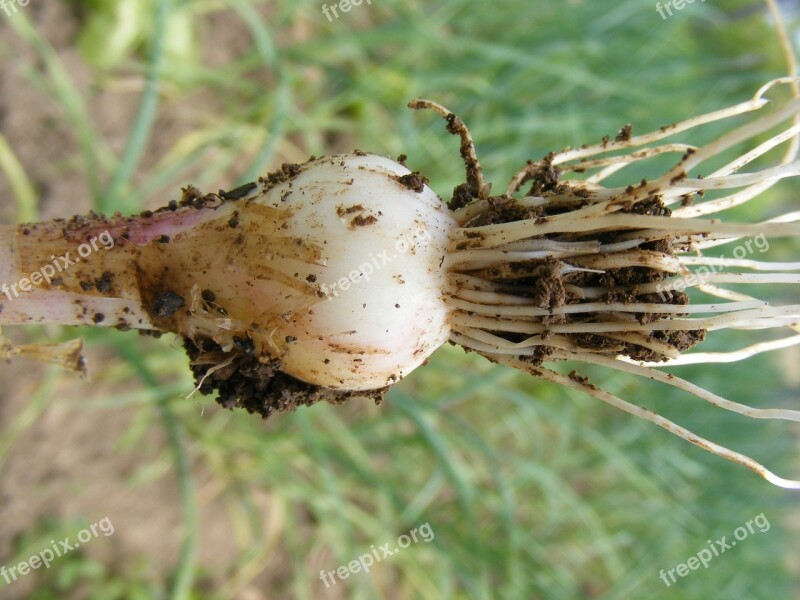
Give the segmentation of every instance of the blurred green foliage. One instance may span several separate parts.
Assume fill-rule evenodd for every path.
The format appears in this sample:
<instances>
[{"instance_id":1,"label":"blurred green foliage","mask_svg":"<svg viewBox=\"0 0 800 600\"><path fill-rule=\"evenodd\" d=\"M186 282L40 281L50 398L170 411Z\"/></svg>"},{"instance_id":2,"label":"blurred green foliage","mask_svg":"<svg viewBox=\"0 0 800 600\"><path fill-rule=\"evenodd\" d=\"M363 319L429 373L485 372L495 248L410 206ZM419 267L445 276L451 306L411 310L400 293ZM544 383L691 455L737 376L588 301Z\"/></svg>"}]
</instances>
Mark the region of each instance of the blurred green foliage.
<instances>
[{"instance_id":1,"label":"blurred green foliage","mask_svg":"<svg viewBox=\"0 0 800 600\"><path fill-rule=\"evenodd\" d=\"M426 521L436 538L402 551L373 571L336 584L341 598L603 598L790 598L798 593L786 559L798 550L783 523L794 497L654 427L585 398L448 347L394 389L382 407L320 405L262 423L247 414L212 410L213 399L181 399L192 388L185 357L166 340L141 339L116 332L90 331L88 342L115 351L120 364L103 378L142 383L126 397L95 398L74 408L82 412L135 405L141 414L118 450L131 451L149 427L165 427L171 443L153 464L143 464L127 485L174 470L179 475L188 536L171 584L173 597L233 598L276 552L283 556L280 572L267 572L269 598L320 598L327 593L318 578L320 553L329 570ZM434 117L404 109L415 95L435 99L458 113L472 129L487 176L499 189L524 162L565 146L593 142L631 122L639 132L746 99L765 81L786 71L761 3L719 1L694 4L663 21L650 0L509 2L375 0L328 23L317 2L95 0L79 4L81 25L75 42L101 90L132 76L143 81L141 103L122 154L110 153L68 71L22 12L13 27L50 68L40 85L60 103L82 151L76 167L86 174L96 209L134 211L173 198L180 186L246 181L284 161L355 148L389 155L408 154L410 168L423 170L443 197L463 178L456 142ZM792 472L791 433L786 425L744 423L672 390L587 368L596 384L758 458L780 473ZM101 564L78 555L51 568L35 598L51 598L82 585L98 598L162 597L168 584L144 579L123 564ZM199 578L195 561L199 523L191 467L202 464L225 491L239 559ZM776 363L762 356L734 369L693 366L680 374L719 393L761 406L793 400ZM657 576L763 511L773 526L668 589ZM148 142L158 130L161 112L177 106L192 107L192 127L158 155L148 156ZM281 521L279 540L258 536L271 516L256 510L255 496L266 491ZM234 42L228 27L247 39L219 63L215 45ZM773 208L787 204L796 182L767 197ZM711 346L730 343L724 334Z\"/></svg>"}]
</instances>

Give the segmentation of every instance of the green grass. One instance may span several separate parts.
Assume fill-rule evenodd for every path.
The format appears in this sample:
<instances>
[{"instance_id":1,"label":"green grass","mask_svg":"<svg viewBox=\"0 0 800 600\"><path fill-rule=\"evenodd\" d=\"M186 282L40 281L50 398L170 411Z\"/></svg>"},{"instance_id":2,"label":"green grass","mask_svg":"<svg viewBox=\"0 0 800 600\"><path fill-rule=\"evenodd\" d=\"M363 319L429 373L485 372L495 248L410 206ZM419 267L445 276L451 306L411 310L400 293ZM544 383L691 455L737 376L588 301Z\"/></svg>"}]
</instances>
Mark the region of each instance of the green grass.
<instances>
[{"instance_id":1,"label":"green grass","mask_svg":"<svg viewBox=\"0 0 800 600\"><path fill-rule=\"evenodd\" d=\"M178 477L183 521L180 553L167 580L155 578L144 555L100 562L75 553L39 577L37 598L65 597L70 592L89 598L228 598L253 585L269 598L603 598L791 598L798 593L786 559L798 550L784 521L797 498L650 425L588 399L448 347L391 391L384 405L317 406L262 422L244 413L215 410L211 398L182 399L192 388L185 357L167 338L157 341L117 332L85 331L88 345L113 351L117 365L99 378L131 386L126 396L93 397L69 405L81 414L135 407L139 414L117 451L134 454L146 430L163 427L168 443L119 485L135 486L154 477ZM663 22L651 1L581 2L373 0L328 23L316 2L100 0L84 4L77 46L99 90L133 78L141 82L139 104L120 153L113 153L94 120L74 75L32 22L32 8L6 19L20 40L35 51L39 64L22 65L34 86L53 98L73 137L76 159L65 167L82 172L96 210L134 212L175 197L181 185L237 184L289 160L355 148L384 154L408 154L410 168L422 170L442 196L463 178L456 142L438 118L403 108L415 95L437 100L457 112L471 128L485 171L498 190L525 161L562 147L597 141L630 121L639 132L746 99L763 82L785 71L766 21L758 16L730 17L744 2L695 3ZM791 427L748 423L708 408L676 392L626 377L590 370L595 383L760 459L780 473L797 473ZM720 393L761 406L780 396L796 401L770 357L737 365L686 369L687 378ZM202 469L222 491L239 557L231 564L198 565L197 556L206 523L198 518L197 473ZM763 511L773 525L668 589L657 576ZM436 538L400 552L366 574L357 574L325 591L318 576L428 521ZM10 146L0 145L0 167L11 180L20 221L38 213L30 185ZM190 106L194 126L159 154L148 151L164 110ZM250 38L227 64L212 66L205 58L225 23L236 23ZM37 418L53 384L49 379L2 437L0 460L21 431ZM71 524L51 523L18 541L11 565L54 535L69 535ZM774 206L793 203L794 182L767 197ZM267 515L257 508L266 493L272 508Z\"/></svg>"}]
</instances>

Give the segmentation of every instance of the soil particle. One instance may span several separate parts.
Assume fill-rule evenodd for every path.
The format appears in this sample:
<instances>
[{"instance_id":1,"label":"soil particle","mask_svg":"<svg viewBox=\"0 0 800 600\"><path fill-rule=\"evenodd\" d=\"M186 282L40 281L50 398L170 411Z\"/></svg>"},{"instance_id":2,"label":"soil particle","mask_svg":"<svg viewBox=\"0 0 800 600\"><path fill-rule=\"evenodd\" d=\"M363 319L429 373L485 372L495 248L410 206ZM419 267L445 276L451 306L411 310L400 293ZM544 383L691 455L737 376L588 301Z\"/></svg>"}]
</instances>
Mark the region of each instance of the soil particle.
<instances>
[{"instance_id":1,"label":"soil particle","mask_svg":"<svg viewBox=\"0 0 800 600\"><path fill-rule=\"evenodd\" d=\"M201 393L208 394L218 391L217 403L228 409L240 407L252 414L259 414L265 419L276 412L292 411L301 406L309 406L321 401L339 405L354 396L371 396L376 402L380 402L387 388L366 392L342 392L306 383L287 375L280 370L280 361L276 359L265 359L239 352L226 355L214 341L206 339L195 342L184 338L184 346L191 361L191 367ZM231 359L230 364L213 372L208 372L208 364L222 365Z\"/></svg>"},{"instance_id":2,"label":"soil particle","mask_svg":"<svg viewBox=\"0 0 800 600\"><path fill-rule=\"evenodd\" d=\"M589 377L581 376L576 370L572 370L568 375L570 379L584 386L589 385Z\"/></svg>"},{"instance_id":3,"label":"soil particle","mask_svg":"<svg viewBox=\"0 0 800 600\"><path fill-rule=\"evenodd\" d=\"M629 141L632 137L632 127L629 123L620 129L615 138L615 142L625 142Z\"/></svg>"},{"instance_id":4,"label":"soil particle","mask_svg":"<svg viewBox=\"0 0 800 600\"><path fill-rule=\"evenodd\" d=\"M236 347L244 353L244 354L249 355L253 354L255 350L254 342L248 337L243 338L237 336L233 336L233 341Z\"/></svg>"},{"instance_id":5,"label":"soil particle","mask_svg":"<svg viewBox=\"0 0 800 600\"><path fill-rule=\"evenodd\" d=\"M672 215L672 211L664 205L660 196L651 196L636 203L626 211L632 214L655 216L664 216L668 217Z\"/></svg>"},{"instance_id":6,"label":"soil particle","mask_svg":"<svg viewBox=\"0 0 800 600\"><path fill-rule=\"evenodd\" d=\"M529 161L527 169L523 178L518 184L517 189L529 181L533 182L527 196L540 196L548 192L555 193L569 189L565 184L560 183L561 170L552 163L555 155L551 152L541 160L536 162Z\"/></svg>"},{"instance_id":7,"label":"soil particle","mask_svg":"<svg viewBox=\"0 0 800 600\"><path fill-rule=\"evenodd\" d=\"M182 197L179 206L200 209L204 208L208 205L219 205L219 197L214 194L202 194L199 189L193 186L188 186L182 189Z\"/></svg>"},{"instance_id":8,"label":"soil particle","mask_svg":"<svg viewBox=\"0 0 800 600\"><path fill-rule=\"evenodd\" d=\"M378 221L377 217L370 215L365 216L359 215L351 220L350 225L352 227L361 227L371 225L377 223Z\"/></svg>"},{"instance_id":9,"label":"soil particle","mask_svg":"<svg viewBox=\"0 0 800 600\"><path fill-rule=\"evenodd\" d=\"M544 213L541 207L534 207L530 208L521 206L515 199L501 197L487 199L488 208L468 223L468 227L479 227L485 225L498 224L529 219L536 219L541 218ZM468 232L466 236L469 239L483 239L483 235L479 232ZM480 246L480 242L475 245Z\"/></svg>"},{"instance_id":10,"label":"soil particle","mask_svg":"<svg viewBox=\"0 0 800 600\"><path fill-rule=\"evenodd\" d=\"M341 217L355 213L364 211L365 209L362 204L357 204L349 207L338 206L336 210L338 216Z\"/></svg>"},{"instance_id":11,"label":"soil particle","mask_svg":"<svg viewBox=\"0 0 800 600\"><path fill-rule=\"evenodd\" d=\"M477 195L477 190L471 185L467 183L464 183L457 186L453 189L453 195L451 199L447 204L448 208L453 211L460 209L470 203Z\"/></svg>"},{"instance_id":12,"label":"soil particle","mask_svg":"<svg viewBox=\"0 0 800 600\"><path fill-rule=\"evenodd\" d=\"M264 193L277 185L286 182L288 182L295 178L303 170L304 164L285 163L280 167L282 168L263 177L259 178L258 183L261 183L264 187ZM305 165L316 159L313 155Z\"/></svg>"},{"instance_id":13,"label":"soil particle","mask_svg":"<svg viewBox=\"0 0 800 600\"><path fill-rule=\"evenodd\" d=\"M705 339L706 335L706 330L692 330L688 331L681 331L669 332L668 339L668 343L682 352L686 351Z\"/></svg>"},{"instance_id":14,"label":"soil particle","mask_svg":"<svg viewBox=\"0 0 800 600\"><path fill-rule=\"evenodd\" d=\"M183 297L171 291L165 291L158 295L154 301L152 311L155 316L165 318L173 316L176 312L185 306L185 301Z\"/></svg>"},{"instance_id":15,"label":"soil particle","mask_svg":"<svg viewBox=\"0 0 800 600\"><path fill-rule=\"evenodd\" d=\"M546 192L553 192L558 191L561 172L560 169L552 164L553 156L554 155L550 154L542 160L539 168L531 174L532 184L528 194L532 196L539 196Z\"/></svg>"},{"instance_id":16,"label":"soil particle","mask_svg":"<svg viewBox=\"0 0 800 600\"><path fill-rule=\"evenodd\" d=\"M565 292L563 279L560 273L562 265L558 260L551 258L547 258L544 264L538 266L538 284L534 290L533 300L538 307L543 308L552 309L560 307L566 304L567 297Z\"/></svg>"},{"instance_id":17,"label":"soil particle","mask_svg":"<svg viewBox=\"0 0 800 600\"><path fill-rule=\"evenodd\" d=\"M392 178L396 180L403 186L417 193L423 192L424 188L429 182L428 178L421 175L420 172L415 171L406 175L400 176L395 176Z\"/></svg>"}]
</instances>

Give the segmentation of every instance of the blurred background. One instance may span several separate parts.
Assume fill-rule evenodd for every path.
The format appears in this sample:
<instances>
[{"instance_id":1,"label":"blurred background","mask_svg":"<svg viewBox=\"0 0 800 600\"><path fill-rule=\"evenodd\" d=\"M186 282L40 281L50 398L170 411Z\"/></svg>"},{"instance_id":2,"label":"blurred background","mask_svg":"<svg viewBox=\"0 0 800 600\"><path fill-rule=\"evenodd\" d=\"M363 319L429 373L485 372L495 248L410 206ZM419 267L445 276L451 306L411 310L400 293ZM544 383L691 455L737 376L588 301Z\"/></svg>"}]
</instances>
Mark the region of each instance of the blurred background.
<instances>
[{"instance_id":1,"label":"blurred background","mask_svg":"<svg viewBox=\"0 0 800 600\"><path fill-rule=\"evenodd\" d=\"M158 339L114 331L29 326L3 332L18 341L86 339L89 379L23 360L0 366L0 565L11 566L107 517L115 528L17 581L0 581L0 598L193 599L353 598L357 599L800 598L800 514L796 494L776 489L746 470L587 397L529 378L448 346L391 391L381 407L358 401L339 407L319 405L262 421L241 411L224 411L209 397L194 395L186 356L172 335ZM366 0L344 12L338 3L235 0L5 0L0 9L0 223L16 223L93 211L133 213L163 206L188 183L207 190L228 189L288 162L354 148L391 156L405 153L444 198L464 178L456 141L433 115L408 111L404 105L417 95L433 99L457 112L471 128L487 176L498 191L525 161L567 146L595 142L630 122L638 133L747 99L766 80L785 74L786 66L763 3L754 0L693 2L663 17L651 0L433 1ZM758 423L724 413L672 389L601 371L582 369L598 385L757 459L780 474L797 477L798 429L784 423ZM758 406L797 406L799 353L788 350L738 364L682 367L679 374L719 394ZM659 576L762 513L770 525L668 587ZM427 523L434 534L328 587L319 572L331 571ZM756 219L797 209L797 181L776 187L739 214ZM706 343L703 349L726 348L737 340L723 334ZM797 26L796 2L784 2L789 27ZM797 243L778 251L798 257Z\"/></svg>"}]
</instances>

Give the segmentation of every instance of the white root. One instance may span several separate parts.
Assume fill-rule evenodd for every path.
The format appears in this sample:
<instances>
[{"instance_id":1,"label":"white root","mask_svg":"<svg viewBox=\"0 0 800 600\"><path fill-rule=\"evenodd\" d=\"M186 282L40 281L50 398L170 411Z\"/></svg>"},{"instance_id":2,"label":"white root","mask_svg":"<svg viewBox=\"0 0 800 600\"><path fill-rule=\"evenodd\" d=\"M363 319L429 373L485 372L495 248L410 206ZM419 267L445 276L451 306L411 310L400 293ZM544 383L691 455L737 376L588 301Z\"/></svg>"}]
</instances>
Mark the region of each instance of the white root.
<instances>
[{"instance_id":1,"label":"white root","mask_svg":"<svg viewBox=\"0 0 800 600\"><path fill-rule=\"evenodd\" d=\"M759 271L793 271L800 270L800 262L767 262L744 259L735 259L715 257L699 256L681 256L679 259L683 265L697 265L721 267L731 267L744 268Z\"/></svg>"},{"instance_id":2,"label":"white root","mask_svg":"<svg viewBox=\"0 0 800 600\"><path fill-rule=\"evenodd\" d=\"M457 327L461 325L495 331L515 332L525 334L539 334L546 332L569 334L595 334L626 331L650 332L657 331L682 331L730 329L759 329L800 323L800 305L788 305L779 307L767 306L757 309L738 311L705 318L673 318L653 321L648 323L640 323L634 320L626 321L618 320L607 322L584 322L561 324L543 324L520 320L490 318L459 312L454 313L452 317L453 324Z\"/></svg>"},{"instance_id":3,"label":"white root","mask_svg":"<svg viewBox=\"0 0 800 600\"><path fill-rule=\"evenodd\" d=\"M800 482L780 478L752 459L706 440L669 420L590 385L579 377L567 376L542 366L542 362L569 360L598 365L673 386L718 407L750 418L800 421L800 410L750 407L724 398L659 368L702 363L727 363L800 344L800 304L776 305L741 291L725 289L719 285L800 285L800 262L753 260L734 250L734 257L706 256L701 251L747 238L800 238L800 210L758 223L740 223L702 218L748 202L783 178L799 176L800 93L793 76L766 83L749 101L635 137L623 132L615 140L551 155L544 161L530 163L513 176L503 197L481 197L456 211L459 227L451 231L446 265L450 273L451 341L501 363L583 392L655 424L712 453L744 465L777 486L800 490ZM794 98L783 106L738 127L704 146L660 141L702 125L756 111L767 105L764 95L776 85L791 85ZM754 343L729 352L686 352L706 332L723 329L750 330L790 328L796 335ZM617 189L599 187L606 178L632 164L670 153L681 153L680 161L657 178ZM759 145L701 178L689 174L730 148L759 136ZM784 144L788 147L777 165L746 173L740 171ZM537 195L513 198L523 184L541 173L546 177L534 186ZM691 303L683 291L693 289L724 301ZM549 188L553 172L584 174L583 179L564 180ZM651 274L640 280L614 279L616 272L635 270ZM690 201L714 190L734 190L694 205ZM504 209L517 211L512 218L497 219ZM530 218L519 218L520 209L530 210ZM788 121L789 125L762 138L773 129ZM664 207L679 202L685 204L670 211ZM630 210L649 201L642 211ZM768 250L762 239L758 251Z\"/></svg>"},{"instance_id":4,"label":"white root","mask_svg":"<svg viewBox=\"0 0 800 600\"><path fill-rule=\"evenodd\" d=\"M770 419L800 422L800 411L784 409L758 409L728 400L672 374L663 372L651 367L642 366L631 362L615 360L600 355L582 352L561 355L562 360L573 360L606 367L611 369L629 373L676 387L704 400L713 405L742 415L757 419Z\"/></svg>"},{"instance_id":5,"label":"white root","mask_svg":"<svg viewBox=\"0 0 800 600\"><path fill-rule=\"evenodd\" d=\"M682 355L677 358L658 363L630 361L627 357L621 357L619 360L636 364L647 367L670 367L696 364L727 363L737 362L763 353L800 345L800 334L772 341L756 343L736 351L724 352L694 352Z\"/></svg>"},{"instance_id":6,"label":"white root","mask_svg":"<svg viewBox=\"0 0 800 600\"><path fill-rule=\"evenodd\" d=\"M591 302L566 305L551 309L541 308L531 304L505 305L501 303L489 304L474 302L464 299L463 290L458 297L454 297L449 304L465 312L492 317L509 317L534 319L542 317L570 314L612 312L651 313L674 314L678 315L698 313L708 313L740 311L768 306L766 302L758 300L712 304L701 304L675 305L651 303L619 303ZM520 301L529 301L529 298L519 298Z\"/></svg>"},{"instance_id":7,"label":"white root","mask_svg":"<svg viewBox=\"0 0 800 600\"><path fill-rule=\"evenodd\" d=\"M711 222L700 219L677 219L669 217L615 214L592 218L576 218L550 221L538 224L533 220L517 221L509 223L478 227L471 229L456 229L451 235L452 240L449 249L455 251L455 242L465 241L467 233L483 235L484 248L494 248L513 242L536 236L559 233L600 232L627 229L635 230L635 235L655 239L663 238L665 232L675 235L701 235L711 233L726 234L732 236L755 236L766 232L775 237L800 237L800 226L793 223L769 223L765 222L756 224Z\"/></svg>"},{"instance_id":8,"label":"white root","mask_svg":"<svg viewBox=\"0 0 800 600\"><path fill-rule=\"evenodd\" d=\"M510 357L498 354L487 354L488 358L498 363L529 372L538 377L587 394L621 410L653 423L691 443L720 457L745 466L772 484L785 489L800 490L800 481L787 479L778 476L748 456L728 449L702 437L679 425L651 411L626 401L610 393L584 382L542 367L537 367Z\"/></svg>"}]
</instances>

